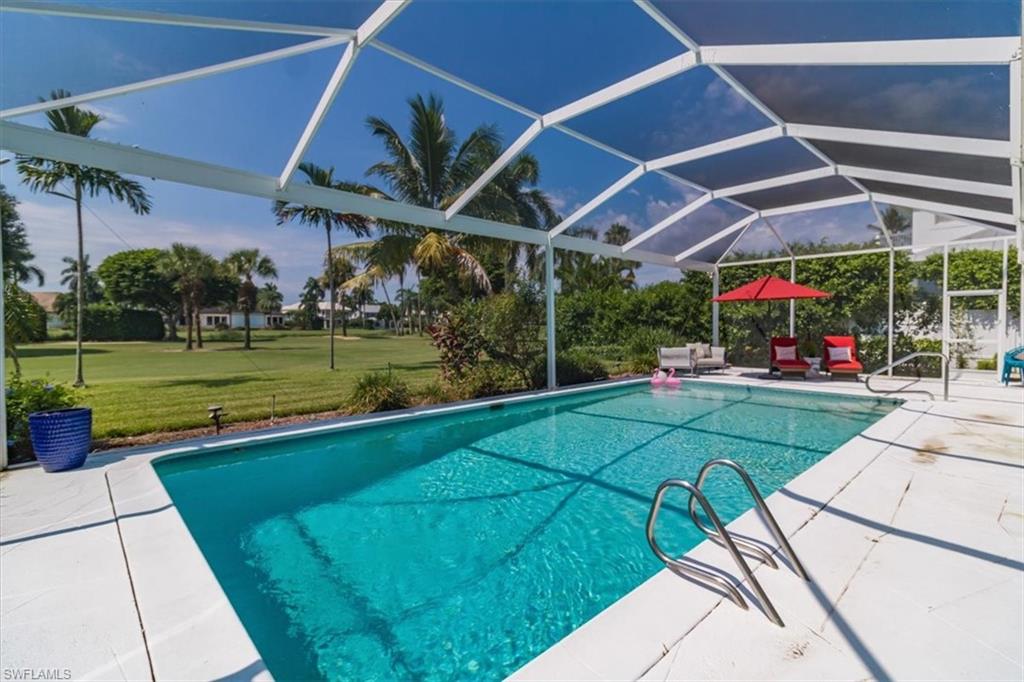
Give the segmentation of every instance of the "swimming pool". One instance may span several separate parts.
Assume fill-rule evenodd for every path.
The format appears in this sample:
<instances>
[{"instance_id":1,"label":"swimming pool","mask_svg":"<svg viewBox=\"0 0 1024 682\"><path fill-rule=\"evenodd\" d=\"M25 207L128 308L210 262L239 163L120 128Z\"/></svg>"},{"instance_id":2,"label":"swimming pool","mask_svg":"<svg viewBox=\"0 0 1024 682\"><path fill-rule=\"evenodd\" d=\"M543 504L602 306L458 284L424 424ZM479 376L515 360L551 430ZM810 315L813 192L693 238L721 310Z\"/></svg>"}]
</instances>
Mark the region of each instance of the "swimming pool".
<instances>
[{"instance_id":1,"label":"swimming pool","mask_svg":"<svg viewBox=\"0 0 1024 682\"><path fill-rule=\"evenodd\" d=\"M679 391L636 384L286 440L157 461L154 467L272 674L278 679L494 678L508 675L662 568L645 543L644 524L654 489L666 477L694 478L701 464L711 457L731 457L746 466L766 496L896 407L895 402L687 381ZM680 554L704 539L681 514L685 501L680 495L659 519L659 540ZM704 488L725 522L750 507L749 497L733 477L714 473Z\"/></svg>"}]
</instances>

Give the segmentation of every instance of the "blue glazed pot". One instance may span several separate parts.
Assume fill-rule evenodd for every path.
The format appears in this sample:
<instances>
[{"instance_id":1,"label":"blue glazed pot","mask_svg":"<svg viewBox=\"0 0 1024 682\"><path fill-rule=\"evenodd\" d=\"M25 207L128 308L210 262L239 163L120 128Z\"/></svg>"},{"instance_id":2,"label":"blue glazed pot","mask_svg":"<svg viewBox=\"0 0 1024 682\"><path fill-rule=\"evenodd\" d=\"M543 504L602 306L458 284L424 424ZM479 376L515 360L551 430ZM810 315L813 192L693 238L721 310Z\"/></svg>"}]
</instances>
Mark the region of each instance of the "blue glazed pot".
<instances>
[{"instance_id":1,"label":"blue glazed pot","mask_svg":"<svg viewBox=\"0 0 1024 682\"><path fill-rule=\"evenodd\" d=\"M32 413L28 417L31 443L37 459L45 472L56 472L78 468L85 462L91 443L92 413L90 408L79 407Z\"/></svg>"}]
</instances>

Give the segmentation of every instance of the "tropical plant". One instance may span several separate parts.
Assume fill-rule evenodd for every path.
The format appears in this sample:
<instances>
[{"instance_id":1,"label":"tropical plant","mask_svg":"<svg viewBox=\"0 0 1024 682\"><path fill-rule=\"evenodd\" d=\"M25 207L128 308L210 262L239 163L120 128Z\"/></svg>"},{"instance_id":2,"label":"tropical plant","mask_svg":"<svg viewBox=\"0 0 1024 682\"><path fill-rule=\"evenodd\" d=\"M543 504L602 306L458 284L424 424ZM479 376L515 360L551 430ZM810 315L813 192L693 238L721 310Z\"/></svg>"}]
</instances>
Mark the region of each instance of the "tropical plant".
<instances>
[{"instance_id":1,"label":"tropical plant","mask_svg":"<svg viewBox=\"0 0 1024 682\"><path fill-rule=\"evenodd\" d=\"M141 215L149 213L151 206L150 198L140 183L126 178L112 171L42 158L19 155L17 164L24 181L32 191L43 192L73 200L76 211L78 272L85 272L84 237L82 215L83 199L85 195L93 197L104 194L117 201L124 203L134 212ZM74 106L69 106L45 112L50 128L59 133L88 138L95 127L104 119L99 114ZM76 322L75 387L84 385L82 346L82 318L86 301L85 278L79 278L76 301ZM61 90L51 92L51 99L56 100L69 97L71 93ZM70 194L58 189L70 185Z\"/></svg>"},{"instance_id":2,"label":"tropical plant","mask_svg":"<svg viewBox=\"0 0 1024 682\"><path fill-rule=\"evenodd\" d=\"M268 314L280 312L283 302L283 295L278 288L273 282L267 282L259 290L257 294L256 307L261 313Z\"/></svg>"},{"instance_id":3,"label":"tropical plant","mask_svg":"<svg viewBox=\"0 0 1024 682\"><path fill-rule=\"evenodd\" d=\"M75 389L60 383L52 383L43 379L24 379L16 374L9 382L5 390L7 436L11 444L12 463L19 461L31 460L33 456L31 445L28 418L30 413L72 407L79 403L80 395Z\"/></svg>"},{"instance_id":4,"label":"tropical plant","mask_svg":"<svg viewBox=\"0 0 1024 682\"><path fill-rule=\"evenodd\" d=\"M30 264L34 257L28 242L25 228L17 209L18 200L0 183L0 228L2 228L2 266L5 280L24 284L34 279L40 287L44 282L44 274L40 268Z\"/></svg>"},{"instance_id":5,"label":"tropical plant","mask_svg":"<svg viewBox=\"0 0 1024 682\"><path fill-rule=\"evenodd\" d=\"M170 341L177 341L177 319L181 312L181 303L172 283L159 266L165 252L156 248L126 250L111 255L103 260L96 271L103 285L103 294L106 299L119 306L157 310L162 315L166 329L166 338Z\"/></svg>"},{"instance_id":6,"label":"tropical plant","mask_svg":"<svg viewBox=\"0 0 1024 682\"><path fill-rule=\"evenodd\" d=\"M364 413L408 408L412 402L412 395L407 383L388 372L374 372L365 374L357 379L346 404L347 408L354 413Z\"/></svg>"},{"instance_id":7,"label":"tropical plant","mask_svg":"<svg viewBox=\"0 0 1024 682\"><path fill-rule=\"evenodd\" d=\"M334 282L332 251L332 230L345 230L357 237L367 237L370 233L371 220L365 216L358 214L343 213L330 209L315 206L295 204L279 200L274 204L273 209L279 225L295 220L302 224L325 229L327 241L325 260L329 282ZM338 181L334 180L334 167L324 168L308 162L302 162L297 169L306 177L308 183L316 186L353 192L370 193L370 189L357 184ZM332 371L335 367L335 287L329 288L330 305L328 315L329 339L329 366Z\"/></svg>"},{"instance_id":8,"label":"tropical plant","mask_svg":"<svg viewBox=\"0 0 1024 682\"><path fill-rule=\"evenodd\" d=\"M631 289L636 287L636 270L640 267L640 263L623 259L597 256L576 251L561 250L556 252L556 276L560 282L562 294L567 294L575 291L616 288ZM629 228L616 222L608 228L603 237L605 243L621 246L629 241L631 236ZM596 229L586 226L575 226L566 232L571 236L597 241L598 233Z\"/></svg>"},{"instance_id":9,"label":"tropical plant","mask_svg":"<svg viewBox=\"0 0 1024 682\"><path fill-rule=\"evenodd\" d=\"M347 336L349 304L352 298L347 292L345 284L356 275L357 263L353 258L353 253L344 247L336 247L332 250L330 264L325 260L325 268L320 280L323 288L332 290L334 299L338 304L341 314L342 336Z\"/></svg>"},{"instance_id":10,"label":"tropical plant","mask_svg":"<svg viewBox=\"0 0 1024 682\"><path fill-rule=\"evenodd\" d=\"M223 264L227 272L237 279L239 283L237 299L238 308L243 313L244 327L244 335L243 350L251 350L251 313L257 308L258 288L253 281L253 275L265 278L277 278L276 266L270 258L262 253L256 248L234 250L226 257Z\"/></svg>"},{"instance_id":11,"label":"tropical plant","mask_svg":"<svg viewBox=\"0 0 1024 682\"><path fill-rule=\"evenodd\" d=\"M216 273L217 262L214 258L197 247L173 242L160 263L161 272L173 282L174 289L180 297L186 324L186 341L185 350L193 351L193 328L196 328L197 347L202 347L200 312L209 279Z\"/></svg>"},{"instance_id":12,"label":"tropical plant","mask_svg":"<svg viewBox=\"0 0 1024 682\"><path fill-rule=\"evenodd\" d=\"M301 329L318 329L320 321L319 303L324 299L324 292L320 284L316 278L310 277L305 284L301 296L299 309L296 321Z\"/></svg>"},{"instance_id":13,"label":"tropical plant","mask_svg":"<svg viewBox=\"0 0 1024 682\"><path fill-rule=\"evenodd\" d=\"M443 103L439 97L418 95L408 100L410 112L409 138L405 140L390 123L379 117L368 117L367 123L372 135L383 142L387 158L367 169L367 175L380 178L387 184L392 196L403 202L440 210L448 208L501 154L501 137L494 126L479 126L461 142L446 123ZM414 263L423 274L446 279L454 299L459 287L467 284L478 292L487 293L491 290L490 278L474 251L488 249L500 252L504 269L515 268L521 244L426 230L420 227L383 222L381 228L404 238L378 252L382 256L388 254L387 262L373 261L383 271L398 274L394 263ZM464 208L465 214L533 227L545 227L554 220L554 212L546 195L534 187L539 178L539 164L533 155L520 154ZM401 254L401 258L390 255L396 248Z\"/></svg>"},{"instance_id":14,"label":"tropical plant","mask_svg":"<svg viewBox=\"0 0 1024 682\"><path fill-rule=\"evenodd\" d=\"M14 370L14 376L20 376L21 372L20 360L17 351L17 344L28 343L45 339L46 331L46 313L38 303L14 281L6 281L3 288L4 304L4 338L6 355L12 359Z\"/></svg>"}]
</instances>

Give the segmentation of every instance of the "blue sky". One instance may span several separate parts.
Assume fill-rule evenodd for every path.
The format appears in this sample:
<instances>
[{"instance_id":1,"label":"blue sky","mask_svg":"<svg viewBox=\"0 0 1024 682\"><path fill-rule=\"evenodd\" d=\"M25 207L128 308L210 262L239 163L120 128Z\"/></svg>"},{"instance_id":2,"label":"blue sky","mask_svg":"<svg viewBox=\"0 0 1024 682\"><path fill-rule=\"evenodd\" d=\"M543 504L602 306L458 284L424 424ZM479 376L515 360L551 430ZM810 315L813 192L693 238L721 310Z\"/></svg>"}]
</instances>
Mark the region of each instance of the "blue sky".
<instances>
[{"instance_id":1,"label":"blue sky","mask_svg":"<svg viewBox=\"0 0 1024 682\"><path fill-rule=\"evenodd\" d=\"M682 52L684 48L632 3L532 2L453 2L416 0L383 32L382 40L534 110L544 112ZM341 48L331 48L252 68L97 102L89 106L106 117L95 135L103 139L266 174L279 174L340 55ZM293 45L308 38L4 13L0 28L0 106L30 103L56 87L82 93ZM896 129L945 133L935 126L971 124L970 134L997 138L1006 125L1006 76L996 69L889 69L880 81L863 70L755 70L736 74L795 120L821 122L841 111L837 125L862 125L871 112L883 111ZM266 201L146 179L155 206L152 214L141 218L100 198L91 200L85 217L87 246L94 264L123 247L164 246L174 241L193 242L220 256L237 247L258 246L275 258L281 272L280 285L289 302L322 261L323 233L297 225L278 227ZM783 11L764 13L761 3L694 3L666 6L701 41L835 40L1007 34L1019 30L1019 5L1008 1L921 3L842 2L776 5ZM337 177L363 181L366 168L382 158L381 145L366 132L365 117L377 114L405 131L407 97L434 92L445 100L448 124L462 137L479 124L495 124L509 142L531 123L527 117L445 82L374 49L364 50L305 158L335 168ZM644 160L764 127L768 121L706 68L698 68L572 121L569 126ZM528 147L541 160L542 186L560 212L566 215L630 169L628 162L550 129ZM352 27L372 10L371 2L120 2L98 0L98 4ZM9 164L0 167L0 179L22 201L21 212L49 288L58 288L60 257L74 252L74 213L68 201L29 193ZM584 220L602 230L613 222L626 222L637 234L696 197L694 190L655 175L640 180ZM777 140L715 164L692 164L677 171L695 180L722 186L812 167L817 161ZM873 217L864 205L777 220L780 230L801 240L828 231L835 241L862 237ZM735 211L711 204L650 246L669 254L701 239ZM648 267L641 271L646 282L673 275L671 270ZM718 17L726 6L750 18ZM40 115L21 122L45 126ZM942 97L947 90L968 94Z\"/></svg>"}]
</instances>

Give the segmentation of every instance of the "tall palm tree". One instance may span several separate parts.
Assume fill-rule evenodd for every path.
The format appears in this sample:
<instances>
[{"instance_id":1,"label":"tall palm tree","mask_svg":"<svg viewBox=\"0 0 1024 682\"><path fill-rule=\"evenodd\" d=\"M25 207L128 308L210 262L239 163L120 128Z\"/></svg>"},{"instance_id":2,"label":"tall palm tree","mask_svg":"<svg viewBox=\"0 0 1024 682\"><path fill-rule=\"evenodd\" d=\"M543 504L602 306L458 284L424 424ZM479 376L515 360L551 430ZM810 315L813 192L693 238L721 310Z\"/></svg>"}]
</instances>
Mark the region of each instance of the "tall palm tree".
<instances>
[{"instance_id":1,"label":"tall palm tree","mask_svg":"<svg viewBox=\"0 0 1024 682\"><path fill-rule=\"evenodd\" d=\"M329 282L334 280L332 255L332 229L345 230L358 237L369 237L371 223L370 219L363 215L342 213L329 209L277 201L273 207L279 225L296 219L301 224L324 228L327 239L327 247L325 253L325 260ZM304 161L298 168L306 177L308 183L320 187L367 193L368 189L357 184L338 181L334 180L334 167L325 168ZM335 366L335 287L330 287L329 329L330 351L329 367L333 370Z\"/></svg>"},{"instance_id":2,"label":"tall palm tree","mask_svg":"<svg viewBox=\"0 0 1024 682\"><path fill-rule=\"evenodd\" d=\"M261 312L265 314L276 313L280 312L283 302L283 295L278 288L273 282L267 282L258 291L256 299L256 308Z\"/></svg>"},{"instance_id":3,"label":"tall palm tree","mask_svg":"<svg viewBox=\"0 0 1024 682\"><path fill-rule=\"evenodd\" d=\"M114 200L124 203L138 215L148 214L151 208L151 200L141 184L112 171L36 157L18 156L18 170L32 191L42 191L72 200L75 204L79 271L84 271L84 240L82 216L83 197L87 194L92 197L105 194ZM47 111L46 115L51 129L57 132L88 138L95 126L104 119L100 114L73 106ZM82 337L85 293L84 279L80 277L77 289L75 375L74 386L84 386L82 359ZM68 91L57 90L51 93L51 99L62 99L71 95ZM71 194L61 192L58 188L70 184Z\"/></svg>"},{"instance_id":4,"label":"tall palm tree","mask_svg":"<svg viewBox=\"0 0 1024 682\"><path fill-rule=\"evenodd\" d=\"M266 278L276 278L278 273L275 265L271 258L261 253L257 247L248 249L239 249L232 252L225 258L224 265L228 273L237 278L240 282L238 291L237 304L243 314L244 322L244 350L251 350L251 313L256 308L257 302L258 289L252 279L254 275Z\"/></svg>"},{"instance_id":5,"label":"tall palm tree","mask_svg":"<svg viewBox=\"0 0 1024 682\"><path fill-rule=\"evenodd\" d=\"M200 324L200 311L207 281L217 270L217 260L197 247L175 242L166 252L160 263L160 269L174 284L174 288L181 298L182 308L186 322L186 350L193 351L193 329Z\"/></svg>"},{"instance_id":6,"label":"tall palm tree","mask_svg":"<svg viewBox=\"0 0 1024 682\"><path fill-rule=\"evenodd\" d=\"M331 258L330 262L325 261L325 269L320 281L324 289L332 289L334 300L338 301L341 315L342 337L347 336L348 314L348 298L344 284L356 274L357 264L353 258L351 252L344 247L334 247L331 253Z\"/></svg>"},{"instance_id":7,"label":"tall palm tree","mask_svg":"<svg viewBox=\"0 0 1024 682\"><path fill-rule=\"evenodd\" d=\"M635 287L636 277L636 270L642 265L638 262L613 258L608 258L607 264L614 274L620 276L624 288L630 289ZM613 223L604 234L603 241L608 244L622 246L629 242L632 236L629 227L620 223Z\"/></svg>"}]
</instances>

